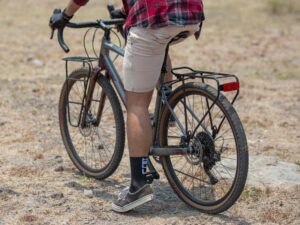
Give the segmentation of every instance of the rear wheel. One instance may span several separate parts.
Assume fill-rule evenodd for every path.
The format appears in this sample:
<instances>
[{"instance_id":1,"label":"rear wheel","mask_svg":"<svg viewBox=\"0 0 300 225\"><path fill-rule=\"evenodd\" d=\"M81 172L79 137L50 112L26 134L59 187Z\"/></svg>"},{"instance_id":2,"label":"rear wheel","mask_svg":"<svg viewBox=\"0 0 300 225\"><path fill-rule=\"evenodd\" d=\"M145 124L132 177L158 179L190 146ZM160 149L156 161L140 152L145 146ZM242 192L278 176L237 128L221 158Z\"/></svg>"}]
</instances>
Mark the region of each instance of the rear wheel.
<instances>
[{"instance_id":1,"label":"rear wheel","mask_svg":"<svg viewBox=\"0 0 300 225\"><path fill-rule=\"evenodd\" d=\"M225 97L221 94L215 104L211 109L209 114L205 117L204 116L217 97L217 91L209 85L201 83L189 83L179 87L169 99L169 102L180 122L188 130L187 134L193 134L194 130L196 134L187 141L178 125L176 126L169 126L171 113L167 107L163 107L159 128L159 138L161 147L189 145L193 150L192 154L161 157L162 166L169 182L177 195L185 202L189 205L206 213L219 213L224 211L231 207L238 198L243 190L246 181L248 168L248 154L246 137L240 120L235 110ZM205 118L199 128L195 131L197 125L203 116Z\"/></svg>"},{"instance_id":2,"label":"rear wheel","mask_svg":"<svg viewBox=\"0 0 300 225\"><path fill-rule=\"evenodd\" d=\"M88 69L83 68L73 71L69 77L68 82L66 81L62 89L59 104L59 121L62 138L67 151L70 158L76 167L87 176L99 179L104 179L111 175L117 168L122 158L124 149L125 133L124 119L121 107L118 99L114 90L107 79L103 76L99 74L94 90L91 105L85 118L83 118L82 107L82 102L84 98L85 88L89 74ZM100 99L105 99L102 110L99 110ZM86 125L82 127L79 121L85 119ZM97 123L97 118L100 119L100 123Z\"/></svg>"}]
</instances>

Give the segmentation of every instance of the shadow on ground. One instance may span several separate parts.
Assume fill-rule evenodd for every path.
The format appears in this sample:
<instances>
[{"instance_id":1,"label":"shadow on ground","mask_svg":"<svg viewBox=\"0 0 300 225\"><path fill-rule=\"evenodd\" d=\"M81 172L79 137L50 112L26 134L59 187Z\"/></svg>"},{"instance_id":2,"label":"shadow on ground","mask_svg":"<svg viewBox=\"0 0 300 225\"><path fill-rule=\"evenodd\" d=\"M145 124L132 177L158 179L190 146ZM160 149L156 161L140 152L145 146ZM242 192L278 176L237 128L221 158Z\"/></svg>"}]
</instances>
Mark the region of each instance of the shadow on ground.
<instances>
[{"instance_id":1,"label":"shadow on ground","mask_svg":"<svg viewBox=\"0 0 300 225\"><path fill-rule=\"evenodd\" d=\"M125 214L126 217L136 218L140 219L146 217L167 219L170 218L181 218L194 217L202 216L208 221L217 220L225 224L237 224L246 225L250 224L245 218L237 216L232 216L228 214L210 215L203 213L199 212L198 210L194 209L183 202L177 197L167 182L159 180L160 181L154 181L153 186L156 198L152 203L146 204L130 212ZM92 189L93 193L93 196L102 200L109 203L116 199L118 194L118 191L124 188L128 182L121 182L117 180L109 178L110 179L95 182L101 187ZM87 189L92 188L88 185L83 185L77 182L72 181L65 184L65 186L81 192Z\"/></svg>"}]
</instances>

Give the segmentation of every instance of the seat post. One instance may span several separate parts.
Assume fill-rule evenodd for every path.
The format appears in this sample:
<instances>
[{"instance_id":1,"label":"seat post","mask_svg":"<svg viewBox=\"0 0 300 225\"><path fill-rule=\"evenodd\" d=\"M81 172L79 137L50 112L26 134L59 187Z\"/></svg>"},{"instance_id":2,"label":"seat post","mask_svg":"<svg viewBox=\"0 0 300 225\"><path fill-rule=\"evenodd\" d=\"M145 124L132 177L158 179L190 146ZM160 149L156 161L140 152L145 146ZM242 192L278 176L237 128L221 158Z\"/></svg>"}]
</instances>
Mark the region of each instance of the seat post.
<instances>
[{"instance_id":1,"label":"seat post","mask_svg":"<svg viewBox=\"0 0 300 225\"><path fill-rule=\"evenodd\" d=\"M168 70L167 72L167 60L169 49L169 43L166 48L165 53L163 64L161 69L161 73L159 81L160 86L161 88L164 82L164 75L167 74Z\"/></svg>"},{"instance_id":2,"label":"seat post","mask_svg":"<svg viewBox=\"0 0 300 225\"><path fill-rule=\"evenodd\" d=\"M169 43L166 48L165 53L164 59L161 71L162 74L166 74L168 72L167 69L167 60L169 49Z\"/></svg>"}]
</instances>

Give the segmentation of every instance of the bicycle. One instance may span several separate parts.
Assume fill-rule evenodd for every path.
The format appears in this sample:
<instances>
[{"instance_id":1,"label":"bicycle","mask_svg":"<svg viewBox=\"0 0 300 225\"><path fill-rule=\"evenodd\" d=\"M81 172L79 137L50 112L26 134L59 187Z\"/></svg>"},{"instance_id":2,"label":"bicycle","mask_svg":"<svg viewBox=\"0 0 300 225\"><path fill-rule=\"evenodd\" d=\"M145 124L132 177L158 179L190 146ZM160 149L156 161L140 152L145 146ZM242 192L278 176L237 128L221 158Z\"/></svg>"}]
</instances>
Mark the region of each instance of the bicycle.
<instances>
[{"instance_id":1,"label":"bicycle","mask_svg":"<svg viewBox=\"0 0 300 225\"><path fill-rule=\"evenodd\" d=\"M163 76L166 72L166 61L170 43L187 37L187 32L182 32L172 39L167 48L156 98L155 109L152 122L153 132L153 144L148 154L161 164L170 185L181 200L202 212L213 214L220 213L231 207L239 197L243 190L247 178L248 166L248 150L246 136L241 122L233 106L239 93L239 81L236 75L195 70L189 67L172 68L174 79L164 83ZM66 78L61 93L59 103L59 122L63 142L70 158L79 171L87 176L101 180L111 176L119 165L123 155L125 139L125 130L123 114L120 99L126 109L125 92L122 81L109 54L111 51L124 57L124 50L111 42L111 34L116 27L123 35L122 27L124 18L82 23L68 23L65 27L74 28L94 28L104 30L99 57L94 58L77 56L64 58L66 69ZM150 159L149 162L148 182L152 183L154 179L159 179L159 175ZM64 41L63 35L64 29L59 29L58 34L58 42L65 52L70 52ZM77 62L82 63L82 67L69 74L68 67L69 62ZM224 94L230 92L234 93L230 102ZM92 62L98 62L98 66L94 68Z\"/></svg>"}]
</instances>

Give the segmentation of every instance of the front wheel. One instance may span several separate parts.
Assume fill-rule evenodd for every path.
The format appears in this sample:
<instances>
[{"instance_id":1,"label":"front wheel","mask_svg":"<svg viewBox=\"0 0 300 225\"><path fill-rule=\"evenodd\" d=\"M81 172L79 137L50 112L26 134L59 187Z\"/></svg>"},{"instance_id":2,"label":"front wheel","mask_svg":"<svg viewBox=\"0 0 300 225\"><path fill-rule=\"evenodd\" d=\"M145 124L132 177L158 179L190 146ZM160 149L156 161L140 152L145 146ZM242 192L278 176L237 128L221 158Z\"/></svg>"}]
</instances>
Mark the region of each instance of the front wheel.
<instances>
[{"instance_id":1,"label":"front wheel","mask_svg":"<svg viewBox=\"0 0 300 225\"><path fill-rule=\"evenodd\" d=\"M161 157L162 165L166 176L175 193L187 204L203 212L213 214L223 212L233 205L240 195L245 185L248 169L248 153L246 137L240 120L235 110L226 98L221 93L214 106L213 103L217 96L217 91L209 85L201 83L188 83L180 87L169 97L169 102L174 112L182 126L169 126L171 113L169 109L165 106L163 109L159 126L159 139L161 147L187 145L193 149L192 153L184 155L177 155ZM204 116L203 121L196 131L197 125ZM184 133L191 136L187 141ZM182 127L187 130L182 133Z\"/></svg>"},{"instance_id":2,"label":"front wheel","mask_svg":"<svg viewBox=\"0 0 300 225\"><path fill-rule=\"evenodd\" d=\"M82 113L85 100L85 89L87 86L87 82L89 75L89 70L85 68L81 68L72 72L62 89L59 104L59 122L62 138L68 154L74 165L83 173L87 176L99 179L104 179L111 175L117 168L122 158L125 140L125 130L123 114L119 101L114 90L108 80L103 75L99 75L94 90L90 107L84 118ZM83 119L85 122L85 126L80 125Z\"/></svg>"}]
</instances>

